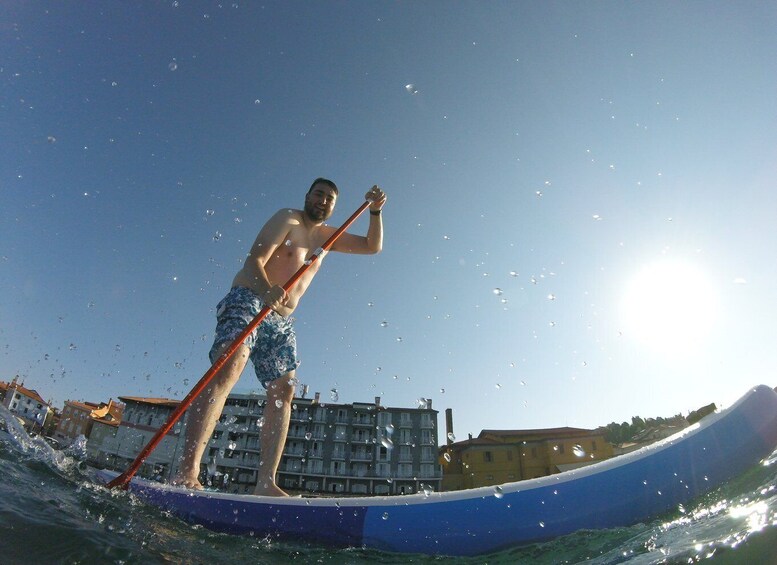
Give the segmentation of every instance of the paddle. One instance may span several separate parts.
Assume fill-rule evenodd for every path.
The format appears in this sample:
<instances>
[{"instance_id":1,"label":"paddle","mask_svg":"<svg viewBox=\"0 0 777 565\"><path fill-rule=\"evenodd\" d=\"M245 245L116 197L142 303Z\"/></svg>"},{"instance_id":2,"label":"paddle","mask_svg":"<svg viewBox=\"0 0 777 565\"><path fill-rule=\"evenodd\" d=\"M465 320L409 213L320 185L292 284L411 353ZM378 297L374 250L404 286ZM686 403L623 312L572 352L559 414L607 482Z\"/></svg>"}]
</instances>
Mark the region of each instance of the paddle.
<instances>
[{"instance_id":1,"label":"paddle","mask_svg":"<svg viewBox=\"0 0 777 565\"><path fill-rule=\"evenodd\" d=\"M119 487L126 490L130 481L145 460L153 451L195 399L205 388L215 375L234 354L248 336L264 319L270 313L270 308L265 306L208 370L172 413L166 422L155 434L126 471L107 484L108 488ZM368 199L332 234L320 248L316 249L313 253L282 287L287 292L294 286L302 275L323 255L370 204Z\"/></svg>"}]
</instances>

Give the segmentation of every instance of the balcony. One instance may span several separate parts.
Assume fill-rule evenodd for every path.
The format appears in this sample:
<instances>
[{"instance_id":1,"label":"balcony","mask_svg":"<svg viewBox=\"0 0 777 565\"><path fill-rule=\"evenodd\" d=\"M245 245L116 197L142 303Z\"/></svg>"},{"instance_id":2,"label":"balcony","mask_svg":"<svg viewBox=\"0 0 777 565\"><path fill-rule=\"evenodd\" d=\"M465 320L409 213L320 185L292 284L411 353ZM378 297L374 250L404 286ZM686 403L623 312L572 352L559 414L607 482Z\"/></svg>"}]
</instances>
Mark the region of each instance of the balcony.
<instances>
[{"instance_id":1,"label":"balcony","mask_svg":"<svg viewBox=\"0 0 777 565\"><path fill-rule=\"evenodd\" d=\"M353 419L352 417L351 424L354 426L369 426L371 427L375 425L374 417L364 414L354 414Z\"/></svg>"}]
</instances>

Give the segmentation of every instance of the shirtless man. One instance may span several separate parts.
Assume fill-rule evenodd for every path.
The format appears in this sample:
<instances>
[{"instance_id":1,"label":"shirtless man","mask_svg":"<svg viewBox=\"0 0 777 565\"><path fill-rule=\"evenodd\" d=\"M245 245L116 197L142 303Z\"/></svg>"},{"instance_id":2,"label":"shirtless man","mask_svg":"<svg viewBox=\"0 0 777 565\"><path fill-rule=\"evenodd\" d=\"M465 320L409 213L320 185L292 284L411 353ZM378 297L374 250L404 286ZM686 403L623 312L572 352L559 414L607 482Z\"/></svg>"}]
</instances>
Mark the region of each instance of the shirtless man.
<instances>
[{"instance_id":1,"label":"shirtless man","mask_svg":"<svg viewBox=\"0 0 777 565\"><path fill-rule=\"evenodd\" d=\"M296 340L290 316L321 265L321 260L314 262L288 293L281 286L302 266L304 261L330 237L336 229L323 224L333 213L338 193L336 184L320 177L314 181L305 198L304 210L283 209L276 212L260 231L242 268L234 278L230 292L218 305L216 339L209 355L214 363L265 304L273 310L215 376L208 387L193 402L188 410L185 444L180 468L173 482L191 488L202 489L198 478L201 459L228 396L250 358L258 378L266 388L267 400L264 411L264 423L260 432L261 457L255 495L288 496L275 482L275 475L280 462L288 431L291 407L296 385L295 372L299 363L296 358ZM343 233L336 241L330 250L348 253L373 254L381 252L383 233L381 211L386 201L386 194L376 184L365 196L369 200L370 222L366 237Z\"/></svg>"}]
</instances>

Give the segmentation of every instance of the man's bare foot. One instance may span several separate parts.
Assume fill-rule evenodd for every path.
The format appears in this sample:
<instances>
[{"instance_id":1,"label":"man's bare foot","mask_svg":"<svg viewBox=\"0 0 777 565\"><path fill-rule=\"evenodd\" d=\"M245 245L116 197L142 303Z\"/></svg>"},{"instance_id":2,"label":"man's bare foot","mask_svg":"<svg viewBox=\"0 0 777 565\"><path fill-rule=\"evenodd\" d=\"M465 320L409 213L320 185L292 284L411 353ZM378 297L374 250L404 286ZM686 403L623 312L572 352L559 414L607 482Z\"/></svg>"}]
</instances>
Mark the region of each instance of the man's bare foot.
<instances>
[{"instance_id":1,"label":"man's bare foot","mask_svg":"<svg viewBox=\"0 0 777 565\"><path fill-rule=\"evenodd\" d=\"M277 486L274 481L266 481L268 482L258 483L257 484L254 491L254 495L261 496L288 497L289 495L284 491Z\"/></svg>"},{"instance_id":2,"label":"man's bare foot","mask_svg":"<svg viewBox=\"0 0 777 565\"><path fill-rule=\"evenodd\" d=\"M171 482L172 485L179 486L194 490L203 490L204 488L197 478L186 477L181 475L177 475Z\"/></svg>"}]
</instances>

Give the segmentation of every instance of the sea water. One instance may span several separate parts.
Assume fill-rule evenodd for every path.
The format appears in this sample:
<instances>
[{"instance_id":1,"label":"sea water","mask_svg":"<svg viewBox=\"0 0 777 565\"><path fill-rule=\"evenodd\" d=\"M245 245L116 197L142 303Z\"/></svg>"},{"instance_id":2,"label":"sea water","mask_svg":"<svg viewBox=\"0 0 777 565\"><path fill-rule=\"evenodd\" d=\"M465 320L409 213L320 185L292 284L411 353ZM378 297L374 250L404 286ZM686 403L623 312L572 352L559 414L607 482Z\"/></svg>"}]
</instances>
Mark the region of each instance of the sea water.
<instances>
[{"instance_id":1,"label":"sea water","mask_svg":"<svg viewBox=\"0 0 777 565\"><path fill-rule=\"evenodd\" d=\"M336 550L306 544L218 534L188 523L141 502L127 492L106 489L93 482L93 471L84 462L84 445L63 451L54 450L39 438L32 438L12 424L9 433L0 431L0 563L9 565L34 563L47 564L105 563L126 564L186 563L198 564L241 563L270 564L301 563L351 564L372 563L414 563L565 564L580 563L611 564L695 563L700 562L760 564L777 563L777 452L736 479L700 499L654 521L621 528L580 532L548 542L529 545L475 558L456 558L390 554L356 548Z\"/></svg>"}]
</instances>

